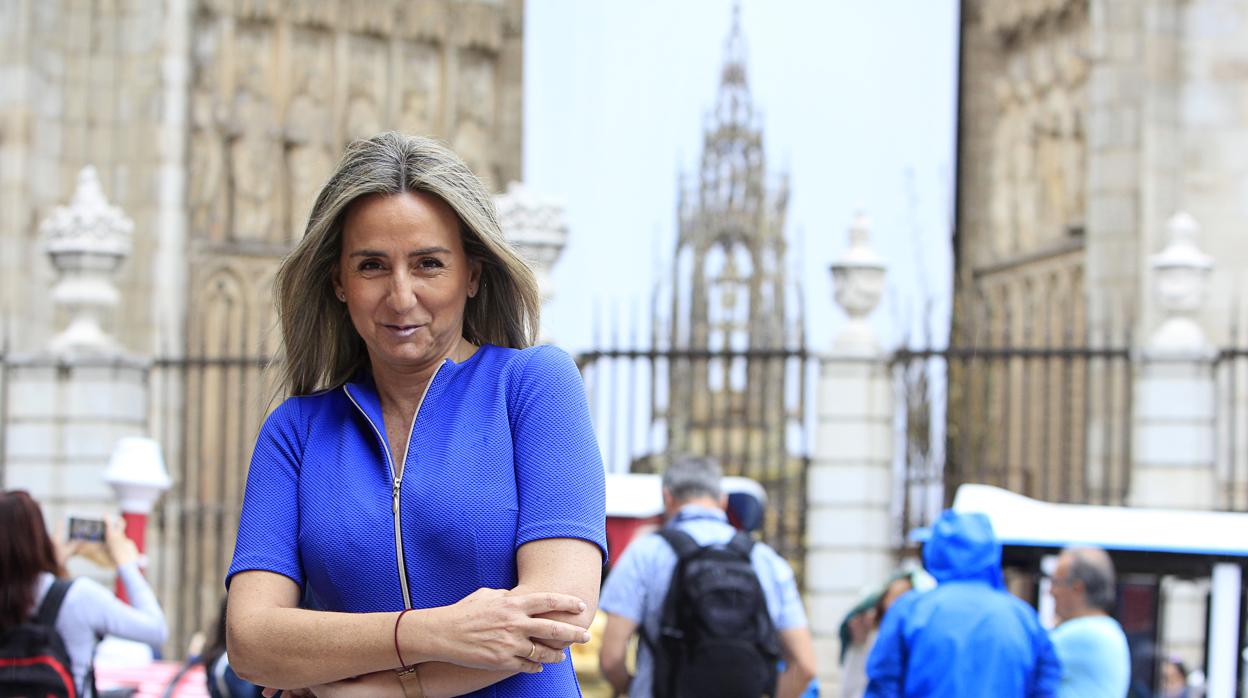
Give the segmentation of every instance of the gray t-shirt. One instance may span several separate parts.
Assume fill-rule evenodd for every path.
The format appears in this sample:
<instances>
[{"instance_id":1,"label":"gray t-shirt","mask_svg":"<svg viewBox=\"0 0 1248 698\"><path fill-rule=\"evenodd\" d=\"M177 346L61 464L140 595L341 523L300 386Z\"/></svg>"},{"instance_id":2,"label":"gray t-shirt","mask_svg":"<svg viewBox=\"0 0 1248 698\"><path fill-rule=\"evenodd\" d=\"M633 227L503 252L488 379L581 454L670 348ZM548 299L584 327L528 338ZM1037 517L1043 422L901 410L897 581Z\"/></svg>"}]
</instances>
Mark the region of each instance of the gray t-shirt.
<instances>
[{"instance_id":1,"label":"gray t-shirt","mask_svg":"<svg viewBox=\"0 0 1248 698\"><path fill-rule=\"evenodd\" d=\"M98 637L110 635L151 645L155 648L165 641L167 632L164 616L151 588L140 572L136 562L118 567L118 573L132 605L125 604L108 589L89 578L76 578L67 592L55 625L68 651L74 681L81 689L93 656ZM41 573L35 583L35 612L55 579L50 573ZM89 687L81 694L86 698L90 698Z\"/></svg>"}]
</instances>

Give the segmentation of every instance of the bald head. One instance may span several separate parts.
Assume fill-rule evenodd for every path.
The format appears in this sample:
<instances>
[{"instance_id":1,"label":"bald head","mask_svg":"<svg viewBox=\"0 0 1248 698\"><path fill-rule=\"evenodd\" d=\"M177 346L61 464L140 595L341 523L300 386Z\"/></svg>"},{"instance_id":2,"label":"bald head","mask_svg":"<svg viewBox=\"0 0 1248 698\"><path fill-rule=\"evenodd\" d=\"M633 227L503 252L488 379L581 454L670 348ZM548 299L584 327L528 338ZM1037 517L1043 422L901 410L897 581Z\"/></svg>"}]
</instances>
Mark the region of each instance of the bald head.
<instances>
[{"instance_id":1,"label":"bald head","mask_svg":"<svg viewBox=\"0 0 1248 698\"><path fill-rule=\"evenodd\" d=\"M1088 608L1110 613L1114 610L1116 598L1116 583L1114 566L1107 553L1103 549L1087 547L1072 547L1063 550L1059 559L1059 567L1064 573L1062 581L1078 594L1082 590L1082 604Z\"/></svg>"}]
</instances>

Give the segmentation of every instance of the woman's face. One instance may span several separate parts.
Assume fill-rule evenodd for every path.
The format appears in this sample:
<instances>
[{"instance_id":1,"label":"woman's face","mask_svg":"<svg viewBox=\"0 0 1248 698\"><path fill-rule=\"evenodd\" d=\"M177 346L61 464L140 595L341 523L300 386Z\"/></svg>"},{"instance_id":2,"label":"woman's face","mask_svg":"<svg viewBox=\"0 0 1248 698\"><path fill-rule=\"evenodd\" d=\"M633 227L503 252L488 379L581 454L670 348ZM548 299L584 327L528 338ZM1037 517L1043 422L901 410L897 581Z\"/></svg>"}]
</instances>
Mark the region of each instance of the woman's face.
<instances>
[{"instance_id":1,"label":"woman's face","mask_svg":"<svg viewBox=\"0 0 1248 698\"><path fill-rule=\"evenodd\" d=\"M464 250L457 217L448 204L427 192L368 196L353 203L344 217L341 255L334 276L335 291L345 302L353 325L364 341L375 373L387 369L405 371L425 369L440 361L457 347L462 335L464 308L469 295L475 295L480 276L480 263L469 259Z\"/></svg>"}]
</instances>

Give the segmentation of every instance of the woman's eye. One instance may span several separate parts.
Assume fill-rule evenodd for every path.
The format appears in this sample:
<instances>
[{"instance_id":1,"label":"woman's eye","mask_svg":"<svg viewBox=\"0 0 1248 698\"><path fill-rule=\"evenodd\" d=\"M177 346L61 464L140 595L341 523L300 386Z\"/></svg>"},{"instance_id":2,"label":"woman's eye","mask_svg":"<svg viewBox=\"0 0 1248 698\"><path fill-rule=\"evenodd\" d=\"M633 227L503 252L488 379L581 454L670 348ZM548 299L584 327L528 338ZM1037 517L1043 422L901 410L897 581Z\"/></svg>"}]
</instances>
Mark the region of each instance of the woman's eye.
<instances>
[{"instance_id":1,"label":"woman's eye","mask_svg":"<svg viewBox=\"0 0 1248 698\"><path fill-rule=\"evenodd\" d=\"M372 271L381 269L382 267L381 263L377 260L365 260L360 263L358 267L359 271Z\"/></svg>"},{"instance_id":2,"label":"woman's eye","mask_svg":"<svg viewBox=\"0 0 1248 698\"><path fill-rule=\"evenodd\" d=\"M419 268L428 270L431 269L440 269L443 265L441 261L435 258L423 258L418 263Z\"/></svg>"}]
</instances>

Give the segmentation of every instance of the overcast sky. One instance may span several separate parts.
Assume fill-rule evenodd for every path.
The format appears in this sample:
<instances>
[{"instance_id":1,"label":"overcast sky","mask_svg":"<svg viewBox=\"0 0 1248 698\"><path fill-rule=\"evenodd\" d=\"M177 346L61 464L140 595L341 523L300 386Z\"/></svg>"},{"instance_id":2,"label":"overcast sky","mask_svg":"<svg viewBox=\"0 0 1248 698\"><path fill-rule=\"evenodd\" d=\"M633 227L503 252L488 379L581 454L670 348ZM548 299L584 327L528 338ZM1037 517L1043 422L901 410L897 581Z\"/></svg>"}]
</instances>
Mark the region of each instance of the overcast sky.
<instances>
[{"instance_id":1,"label":"overcast sky","mask_svg":"<svg viewBox=\"0 0 1248 698\"><path fill-rule=\"evenodd\" d=\"M789 171L791 193L786 234L805 289L809 345L816 350L826 350L844 317L834 307L828 265L846 248L846 227L859 206L872 218L875 247L889 261L889 294L874 320L889 345L905 334L899 320L916 317L925 295L934 299L942 333L949 310L955 120L957 11L955 0L745 0L741 10L750 88L762 115L768 168ZM555 341L573 352L592 347L591 314L616 304L623 319L635 304L644 319L652 286L669 274L674 241L677 172L694 170L700 157L704 116L714 103L732 14L732 0L530 0L526 3L524 172L530 190L565 201L571 240L553 272L556 293L544 320Z\"/></svg>"}]
</instances>

